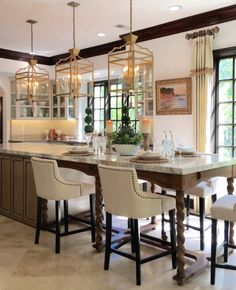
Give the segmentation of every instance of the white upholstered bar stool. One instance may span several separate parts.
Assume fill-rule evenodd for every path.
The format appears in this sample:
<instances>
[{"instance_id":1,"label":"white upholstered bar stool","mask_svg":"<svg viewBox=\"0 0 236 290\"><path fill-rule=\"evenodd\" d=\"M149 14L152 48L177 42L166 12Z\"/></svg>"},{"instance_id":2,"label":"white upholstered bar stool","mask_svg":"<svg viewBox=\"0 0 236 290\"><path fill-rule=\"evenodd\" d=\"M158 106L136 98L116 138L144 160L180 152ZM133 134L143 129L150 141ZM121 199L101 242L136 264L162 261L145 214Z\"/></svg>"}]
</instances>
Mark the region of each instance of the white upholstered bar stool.
<instances>
[{"instance_id":1,"label":"white upholstered bar stool","mask_svg":"<svg viewBox=\"0 0 236 290\"><path fill-rule=\"evenodd\" d=\"M73 234L78 233L89 230L91 230L92 243L95 241L95 229L94 206L94 186L91 186L91 184L82 182L74 181L62 178L56 161L54 160L38 158L32 157L31 159L33 170L37 196L37 217L36 226L35 243L38 244L41 229L45 229L56 234L55 249L55 253L60 253L60 237ZM89 194L90 202L90 212L91 220L90 225L76 230L70 231L68 229L68 206L67 202L68 200L81 197ZM55 230L49 228L42 224L42 199L51 200L55 201ZM61 214L60 201L64 201L64 220L65 230L62 234L60 228L61 220Z\"/></svg>"},{"instance_id":2,"label":"white upholstered bar stool","mask_svg":"<svg viewBox=\"0 0 236 290\"><path fill-rule=\"evenodd\" d=\"M186 205L187 229L190 228L194 230L196 230L200 232L200 250L204 250L205 246L204 241L204 231L209 228L205 228L204 222L206 217L205 210L206 197L211 196L211 199L212 203L216 201L217 196L216 193L217 193L216 186L218 179L218 177L213 177L206 181L202 181L195 186L187 189L185 191L186 196L187 194ZM189 214L194 214L189 212L190 206L190 196L198 197L199 201L199 228L195 225L191 224L189 224L189 219L188 221Z\"/></svg>"},{"instance_id":3,"label":"white upholstered bar stool","mask_svg":"<svg viewBox=\"0 0 236 290\"><path fill-rule=\"evenodd\" d=\"M206 228L205 227L205 217L206 219L205 209L206 197L211 196L212 203L216 200L217 196L217 181L220 179L217 177L213 177L208 180L199 182L197 185L192 187L185 190L186 198L186 221L187 219L186 227L187 229L192 228L190 229L196 230L200 232L200 250L204 250L205 246L204 241L204 233L210 226ZM190 212L190 196L193 196L199 199L199 214L197 214ZM199 216L199 227L194 224L190 224L189 221L189 216L190 214ZM164 214L162 214L162 235L166 234L165 233L164 226L164 221L167 221L164 216ZM168 195L167 193L169 189L162 188L162 194L164 195ZM175 194L170 196L175 197Z\"/></svg>"},{"instance_id":4,"label":"white upholstered bar stool","mask_svg":"<svg viewBox=\"0 0 236 290\"><path fill-rule=\"evenodd\" d=\"M145 263L170 254L172 255L172 267L176 269L176 246L175 223L175 200L172 198L160 195L142 191L139 186L136 172L134 168L108 166L104 165L100 165L98 166L101 183L101 187L105 205L106 215L106 245L104 267L105 271L109 269L110 255L112 252L135 261L136 263L136 284L141 286L141 264ZM171 242L168 249L148 257L142 258L140 256L140 237L138 223L138 218L145 218L160 214L164 211L169 211L170 219L170 230ZM119 250L116 244L112 246L111 238L112 228L112 214L119 216L123 216L130 219L131 239L131 248L132 254Z\"/></svg>"},{"instance_id":5,"label":"white upholstered bar stool","mask_svg":"<svg viewBox=\"0 0 236 290\"><path fill-rule=\"evenodd\" d=\"M236 270L236 265L225 264L228 262L228 248L236 249L235 245L230 244L229 237L229 222L236 222L236 195L226 195L220 198L213 204L211 208L212 224L212 231L211 254L211 279L210 281L213 286L215 283L215 269L218 268L228 269L232 270ZM224 264L216 262L217 236L217 220L224 220Z\"/></svg>"}]
</instances>

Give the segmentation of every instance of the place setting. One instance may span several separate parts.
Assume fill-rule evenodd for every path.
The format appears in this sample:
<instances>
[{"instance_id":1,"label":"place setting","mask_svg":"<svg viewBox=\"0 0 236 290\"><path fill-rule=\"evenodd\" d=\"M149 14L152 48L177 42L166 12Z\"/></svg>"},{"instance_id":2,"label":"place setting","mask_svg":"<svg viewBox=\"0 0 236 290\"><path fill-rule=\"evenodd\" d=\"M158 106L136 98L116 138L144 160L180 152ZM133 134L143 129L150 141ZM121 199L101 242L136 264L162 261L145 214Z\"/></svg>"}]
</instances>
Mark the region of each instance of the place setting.
<instances>
[{"instance_id":1,"label":"place setting","mask_svg":"<svg viewBox=\"0 0 236 290\"><path fill-rule=\"evenodd\" d=\"M141 151L134 157L129 159L130 162L141 163L149 164L160 163L168 163L169 161L168 159L162 156L159 152L147 151Z\"/></svg>"},{"instance_id":2,"label":"place setting","mask_svg":"<svg viewBox=\"0 0 236 290\"><path fill-rule=\"evenodd\" d=\"M90 146L84 145L80 146L74 146L67 148L67 151L62 154L65 156L77 156L82 157L93 156L94 154L95 153L91 151L89 147Z\"/></svg>"}]
</instances>

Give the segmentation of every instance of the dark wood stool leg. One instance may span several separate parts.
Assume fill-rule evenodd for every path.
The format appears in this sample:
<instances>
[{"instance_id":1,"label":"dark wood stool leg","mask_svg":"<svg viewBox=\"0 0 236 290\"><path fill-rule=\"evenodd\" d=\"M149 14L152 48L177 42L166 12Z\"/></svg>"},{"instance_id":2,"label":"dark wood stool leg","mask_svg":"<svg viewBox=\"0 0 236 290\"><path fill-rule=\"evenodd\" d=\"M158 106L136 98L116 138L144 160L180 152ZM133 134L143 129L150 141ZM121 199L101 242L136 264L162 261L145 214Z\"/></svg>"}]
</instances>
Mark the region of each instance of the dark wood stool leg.
<instances>
[{"instance_id":1,"label":"dark wood stool leg","mask_svg":"<svg viewBox=\"0 0 236 290\"><path fill-rule=\"evenodd\" d=\"M205 198L200 197L199 199L200 213L200 217L199 215L200 221L200 250L204 250L204 227L205 211Z\"/></svg>"},{"instance_id":2,"label":"dark wood stool leg","mask_svg":"<svg viewBox=\"0 0 236 290\"><path fill-rule=\"evenodd\" d=\"M60 205L60 201L55 201L55 205L56 221L56 241L55 252L56 254L60 253L60 230L61 214Z\"/></svg>"},{"instance_id":3,"label":"dark wood stool leg","mask_svg":"<svg viewBox=\"0 0 236 290\"><path fill-rule=\"evenodd\" d=\"M92 242L95 242L95 221L96 223L95 218L95 194L90 194L89 198L90 202L90 213L91 229L91 238Z\"/></svg>"},{"instance_id":4,"label":"dark wood stool leg","mask_svg":"<svg viewBox=\"0 0 236 290\"><path fill-rule=\"evenodd\" d=\"M136 262L136 285L141 285L141 267L140 250L140 239L139 234L138 219L135 219L133 220L134 224L134 238L135 244Z\"/></svg>"},{"instance_id":5,"label":"dark wood stool leg","mask_svg":"<svg viewBox=\"0 0 236 290\"><path fill-rule=\"evenodd\" d=\"M164 218L165 220L165 215L163 212L161 215L161 236L163 240L167 240L167 236L165 230L165 223ZM167 191L166 193L166 190L162 190L161 194L164 195L166 195Z\"/></svg>"},{"instance_id":6,"label":"dark wood stool leg","mask_svg":"<svg viewBox=\"0 0 236 290\"><path fill-rule=\"evenodd\" d=\"M111 235L112 227L112 215L110 213L106 212L106 240L105 253L104 266L104 270L108 270L109 268L110 257L111 247L111 241L112 233Z\"/></svg>"},{"instance_id":7,"label":"dark wood stool leg","mask_svg":"<svg viewBox=\"0 0 236 290\"><path fill-rule=\"evenodd\" d=\"M224 262L227 263L228 261L228 249L229 233L229 221L224 221Z\"/></svg>"},{"instance_id":8,"label":"dark wood stool leg","mask_svg":"<svg viewBox=\"0 0 236 290\"><path fill-rule=\"evenodd\" d=\"M217 199L217 194L213 194L211 197L212 205Z\"/></svg>"},{"instance_id":9,"label":"dark wood stool leg","mask_svg":"<svg viewBox=\"0 0 236 290\"><path fill-rule=\"evenodd\" d=\"M143 191L146 192L147 192L147 182L143 183L142 188L143 186Z\"/></svg>"},{"instance_id":10,"label":"dark wood stool leg","mask_svg":"<svg viewBox=\"0 0 236 290\"><path fill-rule=\"evenodd\" d=\"M37 197L37 213L36 228L35 240L35 244L38 244L39 243L40 231L41 227L42 213L42 199L39 197Z\"/></svg>"},{"instance_id":11,"label":"dark wood stool leg","mask_svg":"<svg viewBox=\"0 0 236 290\"><path fill-rule=\"evenodd\" d=\"M68 200L64 200L64 225L65 233L68 233L69 228L68 227Z\"/></svg>"},{"instance_id":12,"label":"dark wood stool leg","mask_svg":"<svg viewBox=\"0 0 236 290\"><path fill-rule=\"evenodd\" d=\"M217 221L216 219L212 219L212 233L211 240L212 238L211 245L211 285L214 285L215 283L215 270L216 256L217 238Z\"/></svg>"},{"instance_id":13,"label":"dark wood stool leg","mask_svg":"<svg viewBox=\"0 0 236 290\"><path fill-rule=\"evenodd\" d=\"M176 237L175 220L175 209L174 209L170 211L169 210L170 226L170 237L172 253L172 268L175 269L176 269L177 265L176 252Z\"/></svg>"},{"instance_id":14,"label":"dark wood stool leg","mask_svg":"<svg viewBox=\"0 0 236 290\"><path fill-rule=\"evenodd\" d=\"M189 230L189 218L190 204L190 197L188 194L186 197L186 230Z\"/></svg>"},{"instance_id":15,"label":"dark wood stool leg","mask_svg":"<svg viewBox=\"0 0 236 290\"><path fill-rule=\"evenodd\" d=\"M131 252L134 253L135 253L136 248L135 250L134 232L134 221L133 219L129 219L130 228L131 236Z\"/></svg>"}]
</instances>

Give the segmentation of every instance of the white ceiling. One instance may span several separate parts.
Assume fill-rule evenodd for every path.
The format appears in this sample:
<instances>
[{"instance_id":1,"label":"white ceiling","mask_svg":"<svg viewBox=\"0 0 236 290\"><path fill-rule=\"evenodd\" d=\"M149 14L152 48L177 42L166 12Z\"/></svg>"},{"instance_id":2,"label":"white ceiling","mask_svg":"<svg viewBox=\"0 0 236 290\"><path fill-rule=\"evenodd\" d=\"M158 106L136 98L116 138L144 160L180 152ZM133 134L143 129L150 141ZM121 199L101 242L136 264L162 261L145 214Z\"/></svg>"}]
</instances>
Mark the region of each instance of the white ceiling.
<instances>
[{"instance_id":1,"label":"white ceiling","mask_svg":"<svg viewBox=\"0 0 236 290\"><path fill-rule=\"evenodd\" d=\"M50 56L66 52L72 47L72 8L66 5L70 0L0 0L0 48L26 52L30 52L30 25L24 22L30 18L39 21L34 27L34 40L35 53L47 56ZM80 49L98 45L117 40L119 39L119 35L129 31L116 28L116 25L121 24L129 27L129 0L76 0L81 4L76 10L76 46ZM235 0L133 0L133 30L141 29L196 14L235 4ZM168 7L174 4L179 4L184 8L180 11L176 12L169 11ZM97 32L106 32L106 37L100 37L97 36Z\"/></svg>"}]
</instances>

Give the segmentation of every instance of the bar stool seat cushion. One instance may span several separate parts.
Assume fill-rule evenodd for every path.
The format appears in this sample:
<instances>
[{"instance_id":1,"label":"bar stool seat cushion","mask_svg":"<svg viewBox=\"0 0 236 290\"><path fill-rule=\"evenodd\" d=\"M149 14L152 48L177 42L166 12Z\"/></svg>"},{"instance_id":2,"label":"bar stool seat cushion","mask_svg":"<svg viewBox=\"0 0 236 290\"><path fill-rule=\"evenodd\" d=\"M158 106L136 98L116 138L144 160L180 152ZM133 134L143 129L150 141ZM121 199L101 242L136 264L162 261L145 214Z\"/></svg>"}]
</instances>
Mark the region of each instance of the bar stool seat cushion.
<instances>
[{"instance_id":1,"label":"bar stool seat cushion","mask_svg":"<svg viewBox=\"0 0 236 290\"><path fill-rule=\"evenodd\" d=\"M211 212L212 218L217 219L219 219L232 222L236 222L236 196L234 195L226 195L221 198L217 199L215 203L213 204L211 208Z\"/></svg>"},{"instance_id":2,"label":"bar stool seat cushion","mask_svg":"<svg viewBox=\"0 0 236 290\"><path fill-rule=\"evenodd\" d=\"M188 195L199 197L204 197L212 195L213 193L212 187L209 186L207 181L202 181L195 186L191 187L187 189L186 188L185 194Z\"/></svg>"}]
</instances>

